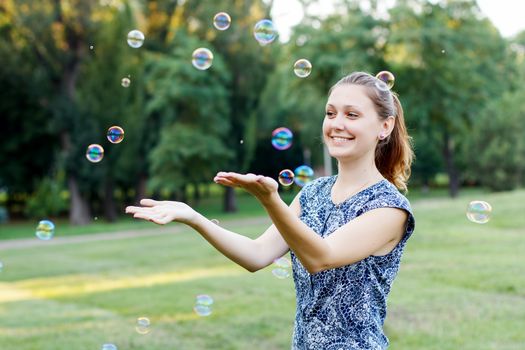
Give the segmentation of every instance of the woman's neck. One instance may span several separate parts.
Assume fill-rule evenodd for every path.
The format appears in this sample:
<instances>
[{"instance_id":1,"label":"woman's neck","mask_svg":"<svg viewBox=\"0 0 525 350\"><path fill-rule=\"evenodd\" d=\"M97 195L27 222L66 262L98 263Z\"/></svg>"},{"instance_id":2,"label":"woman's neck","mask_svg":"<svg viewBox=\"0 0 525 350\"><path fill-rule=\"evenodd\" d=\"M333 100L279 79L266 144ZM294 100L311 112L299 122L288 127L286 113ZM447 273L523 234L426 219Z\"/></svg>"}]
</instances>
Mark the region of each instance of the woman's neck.
<instances>
[{"instance_id":1,"label":"woman's neck","mask_svg":"<svg viewBox=\"0 0 525 350\"><path fill-rule=\"evenodd\" d=\"M338 188L349 188L347 189L356 188L362 186L370 185L377 182L383 178L383 177L376 167L375 162L363 159L361 160L354 160L350 162L338 162L338 174L336 182Z\"/></svg>"}]
</instances>

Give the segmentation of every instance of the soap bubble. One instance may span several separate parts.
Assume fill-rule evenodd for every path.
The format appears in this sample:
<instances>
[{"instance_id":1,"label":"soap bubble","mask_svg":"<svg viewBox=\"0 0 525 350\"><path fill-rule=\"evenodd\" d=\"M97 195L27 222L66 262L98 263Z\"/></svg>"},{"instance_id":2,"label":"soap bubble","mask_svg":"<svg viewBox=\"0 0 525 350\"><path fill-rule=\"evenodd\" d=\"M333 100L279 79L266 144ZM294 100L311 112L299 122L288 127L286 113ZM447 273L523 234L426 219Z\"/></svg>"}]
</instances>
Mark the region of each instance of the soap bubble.
<instances>
[{"instance_id":1,"label":"soap bubble","mask_svg":"<svg viewBox=\"0 0 525 350\"><path fill-rule=\"evenodd\" d=\"M121 142L124 138L124 131L121 127L117 126L112 126L108 129L107 134L107 138L111 143L116 144Z\"/></svg>"},{"instance_id":2,"label":"soap bubble","mask_svg":"<svg viewBox=\"0 0 525 350\"><path fill-rule=\"evenodd\" d=\"M295 177L294 180L297 185L302 187L304 185L312 180L314 175L314 172L312 168L306 165L302 165L302 166L297 167L294 172Z\"/></svg>"},{"instance_id":3,"label":"soap bubble","mask_svg":"<svg viewBox=\"0 0 525 350\"><path fill-rule=\"evenodd\" d=\"M376 82L376 87L381 90L384 91L389 90L394 86L395 78L393 74L391 72L387 71L382 71L378 73L377 72L376 78L380 81ZM380 83L382 82L383 84Z\"/></svg>"},{"instance_id":4,"label":"soap bubble","mask_svg":"<svg viewBox=\"0 0 525 350\"><path fill-rule=\"evenodd\" d=\"M223 31L229 28L231 24L231 18L228 13L222 12L218 12L214 17L213 23L216 29Z\"/></svg>"},{"instance_id":5,"label":"soap bubble","mask_svg":"<svg viewBox=\"0 0 525 350\"><path fill-rule=\"evenodd\" d=\"M38 225L35 233L38 238L42 240L50 240L54 235L55 230L55 226L52 221L46 220L41 220Z\"/></svg>"},{"instance_id":6,"label":"soap bubble","mask_svg":"<svg viewBox=\"0 0 525 350\"><path fill-rule=\"evenodd\" d=\"M144 41L144 35L141 31L137 30L133 30L128 33L127 38L127 42L130 47L135 48L139 48L143 45Z\"/></svg>"},{"instance_id":7,"label":"soap bubble","mask_svg":"<svg viewBox=\"0 0 525 350\"><path fill-rule=\"evenodd\" d=\"M300 59L295 62L294 67L294 71L295 75L301 78L304 78L310 75L312 68L312 64L306 59Z\"/></svg>"},{"instance_id":8,"label":"soap bubble","mask_svg":"<svg viewBox=\"0 0 525 350\"><path fill-rule=\"evenodd\" d=\"M212 312L211 305L212 307L213 301L213 300L211 296L205 294L201 294L196 296L196 300L194 308L194 311L200 316L209 316Z\"/></svg>"},{"instance_id":9,"label":"soap bubble","mask_svg":"<svg viewBox=\"0 0 525 350\"><path fill-rule=\"evenodd\" d=\"M100 162L103 158L104 154L104 150L103 147L98 144L92 144L87 147L86 156L86 157L90 162L95 163Z\"/></svg>"},{"instance_id":10,"label":"soap bubble","mask_svg":"<svg viewBox=\"0 0 525 350\"><path fill-rule=\"evenodd\" d=\"M103 344L102 348L100 349L103 350L118 350L117 346L113 344L107 343L108 344Z\"/></svg>"},{"instance_id":11,"label":"soap bubble","mask_svg":"<svg viewBox=\"0 0 525 350\"><path fill-rule=\"evenodd\" d=\"M275 129L272 133L272 146L278 150L285 150L291 147L292 145L293 134L292 133L289 129L284 127L282 127Z\"/></svg>"},{"instance_id":12,"label":"soap bubble","mask_svg":"<svg viewBox=\"0 0 525 350\"><path fill-rule=\"evenodd\" d=\"M492 211L492 208L490 204L484 201L471 201L468 206L466 214L468 219L472 222L480 224L486 224L490 219Z\"/></svg>"},{"instance_id":13,"label":"soap bubble","mask_svg":"<svg viewBox=\"0 0 525 350\"><path fill-rule=\"evenodd\" d=\"M254 34L255 38L260 44L265 45L270 43L274 41L277 35L277 32L274 26L272 21L268 19L263 19L256 23L254 27Z\"/></svg>"},{"instance_id":14,"label":"soap bubble","mask_svg":"<svg viewBox=\"0 0 525 350\"><path fill-rule=\"evenodd\" d=\"M294 174L291 170L287 169L283 169L279 174L278 179L280 184L284 186L290 186L294 181Z\"/></svg>"},{"instance_id":15,"label":"soap bubble","mask_svg":"<svg viewBox=\"0 0 525 350\"><path fill-rule=\"evenodd\" d=\"M290 261L286 258L285 257L281 257L275 260L274 259L274 264L275 268L272 270L272 274L276 277L280 279L284 279L290 276L290 274L289 270L291 266L291 265Z\"/></svg>"},{"instance_id":16,"label":"soap bubble","mask_svg":"<svg viewBox=\"0 0 525 350\"><path fill-rule=\"evenodd\" d=\"M123 79L122 77L121 84L122 86L127 88L128 87L129 87L131 82L129 78L125 77Z\"/></svg>"},{"instance_id":17,"label":"soap bubble","mask_svg":"<svg viewBox=\"0 0 525 350\"><path fill-rule=\"evenodd\" d=\"M205 48L199 48L195 50L194 49L192 56L192 63L194 67L200 70L205 70L211 67L213 62L213 54L209 49Z\"/></svg>"},{"instance_id":18,"label":"soap bubble","mask_svg":"<svg viewBox=\"0 0 525 350\"><path fill-rule=\"evenodd\" d=\"M150 333L151 329L150 328L150 321L148 318L144 317L139 317L137 320L137 322L135 328L138 333L144 335Z\"/></svg>"}]
</instances>

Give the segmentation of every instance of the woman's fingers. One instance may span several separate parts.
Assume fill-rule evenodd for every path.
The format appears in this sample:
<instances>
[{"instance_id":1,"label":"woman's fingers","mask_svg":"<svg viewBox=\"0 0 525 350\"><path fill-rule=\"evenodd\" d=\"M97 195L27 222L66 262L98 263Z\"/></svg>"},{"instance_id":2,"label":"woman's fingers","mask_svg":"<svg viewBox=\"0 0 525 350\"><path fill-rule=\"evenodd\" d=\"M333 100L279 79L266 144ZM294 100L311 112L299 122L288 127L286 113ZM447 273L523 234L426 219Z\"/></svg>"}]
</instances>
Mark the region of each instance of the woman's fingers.
<instances>
[{"instance_id":1,"label":"woman's fingers","mask_svg":"<svg viewBox=\"0 0 525 350\"><path fill-rule=\"evenodd\" d=\"M141 205L146 207L150 207L163 204L162 202L151 199L143 199L139 201Z\"/></svg>"}]
</instances>

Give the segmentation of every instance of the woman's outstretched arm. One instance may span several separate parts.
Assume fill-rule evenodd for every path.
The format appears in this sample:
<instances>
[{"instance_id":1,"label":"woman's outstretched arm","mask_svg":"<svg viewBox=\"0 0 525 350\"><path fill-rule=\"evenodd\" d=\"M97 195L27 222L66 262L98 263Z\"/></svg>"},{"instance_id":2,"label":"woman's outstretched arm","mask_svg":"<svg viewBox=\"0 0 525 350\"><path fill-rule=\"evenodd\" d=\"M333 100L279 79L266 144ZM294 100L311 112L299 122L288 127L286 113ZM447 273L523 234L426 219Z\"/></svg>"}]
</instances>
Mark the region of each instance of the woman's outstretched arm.
<instances>
[{"instance_id":1,"label":"woman's outstretched arm","mask_svg":"<svg viewBox=\"0 0 525 350\"><path fill-rule=\"evenodd\" d=\"M193 228L214 247L224 255L250 272L254 272L271 264L274 260L288 252L288 246L274 225L272 225L255 240L223 228L215 224L193 209L185 203L172 201L157 201L149 199L144 199L140 201L141 206L130 206L126 208L126 213L132 214L136 218L144 219L162 225L174 221L183 223ZM298 203L294 202L291 207L293 212L299 213Z\"/></svg>"}]
</instances>

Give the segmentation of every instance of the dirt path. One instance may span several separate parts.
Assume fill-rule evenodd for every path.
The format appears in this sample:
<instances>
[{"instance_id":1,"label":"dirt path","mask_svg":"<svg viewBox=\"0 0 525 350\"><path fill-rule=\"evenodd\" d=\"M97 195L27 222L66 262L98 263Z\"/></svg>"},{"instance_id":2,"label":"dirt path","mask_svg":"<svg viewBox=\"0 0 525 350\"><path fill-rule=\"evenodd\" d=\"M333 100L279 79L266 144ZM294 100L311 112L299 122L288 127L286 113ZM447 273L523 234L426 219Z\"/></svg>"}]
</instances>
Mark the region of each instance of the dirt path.
<instances>
[{"instance_id":1,"label":"dirt path","mask_svg":"<svg viewBox=\"0 0 525 350\"><path fill-rule=\"evenodd\" d=\"M181 224L174 224L167 226L153 227L150 229L130 230L105 233L99 233L87 234L63 237L55 237L48 241L42 241L35 238L16 239L0 241L0 250L17 249L47 245L59 245L75 243L80 243L96 241L114 240L157 235L171 234L191 229ZM238 219L221 221L219 225L225 228L230 229L237 227L256 225L271 224L269 217L255 217L257 218Z\"/></svg>"}]
</instances>

